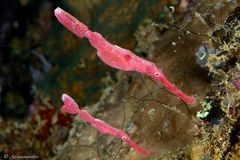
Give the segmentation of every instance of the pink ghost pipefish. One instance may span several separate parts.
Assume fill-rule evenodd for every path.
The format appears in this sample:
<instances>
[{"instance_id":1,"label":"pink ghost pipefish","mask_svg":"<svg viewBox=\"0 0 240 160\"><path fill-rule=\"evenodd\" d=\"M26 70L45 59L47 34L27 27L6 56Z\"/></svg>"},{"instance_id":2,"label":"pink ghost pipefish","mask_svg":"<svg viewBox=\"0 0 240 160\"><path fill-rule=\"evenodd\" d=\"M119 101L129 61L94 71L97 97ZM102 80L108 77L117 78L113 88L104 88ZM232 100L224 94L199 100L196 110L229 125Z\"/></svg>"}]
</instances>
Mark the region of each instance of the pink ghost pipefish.
<instances>
[{"instance_id":1,"label":"pink ghost pipefish","mask_svg":"<svg viewBox=\"0 0 240 160\"><path fill-rule=\"evenodd\" d=\"M96 119L90 115L87 111L83 110L80 110L78 105L77 104L71 97L66 94L63 94L62 96L62 100L64 103L63 108L62 106L62 111L66 113L73 114L77 114L85 121L89 123L94 127L100 132L113 136L122 140L129 144L129 145L140 153L144 155L149 155L150 153L150 151L142 148L132 141L127 134L123 131L118 129L111 126L105 122L99 119Z\"/></svg>"},{"instance_id":2,"label":"pink ghost pipefish","mask_svg":"<svg viewBox=\"0 0 240 160\"><path fill-rule=\"evenodd\" d=\"M171 92L180 98L184 101L189 104L193 103L195 101L193 97L188 96L185 94L171 83L170 83L158 67L153 63L137 56L135 54L128 50L112 44L105 39L104 39L102 35L96 32L92 32L88 27L79 21L74 17L60 8L59 7L55 9L55 15L60 23L76 35L81 38L86 37L89 41L92 46L97 49L97 54L100 59L106 64L114 68L125 71L134 71L145 74L149 76L158 81Z\"/></svg>"}]
</instances>

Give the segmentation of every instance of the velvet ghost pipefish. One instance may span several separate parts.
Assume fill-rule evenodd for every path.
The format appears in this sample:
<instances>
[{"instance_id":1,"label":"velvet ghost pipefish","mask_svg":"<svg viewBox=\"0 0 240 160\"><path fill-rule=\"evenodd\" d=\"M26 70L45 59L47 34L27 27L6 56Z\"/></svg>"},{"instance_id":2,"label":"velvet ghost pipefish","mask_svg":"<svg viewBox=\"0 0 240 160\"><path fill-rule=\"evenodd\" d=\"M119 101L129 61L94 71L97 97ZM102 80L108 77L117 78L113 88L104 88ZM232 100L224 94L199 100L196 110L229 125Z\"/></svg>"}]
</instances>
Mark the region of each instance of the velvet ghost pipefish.
<instances>
[{"instance_id":1,"label":"velvet ghost pipefish","mask_svg":"<svg viewBox=\"0 0 240 160\"><path fill-rule=\"evenodd\" d=\"M62 100L64 103L63 108L62 106L62 111L71 114L77 114L85 121L89 123L99 131L103 133L108 134L117 138L118 138L127 143L133 148L142 154L147 155L151 154L150 153L150 151L142 148L132 141L127 134L123 131L118 129L111 126L105 122L99 119L96 119L90 115L87 111L83 110L80 110L78 105L77 104L71 97L66 94L63 94L62 96Z\"/></svg>"},{"instance_id":2,"label":"velvet ghost pipefish","mask_svg":"<svg viewBox=\"0 0 240 160\"><path fill-rule=\"evenodd\" d=\"M147 75L158 81L171 92L180 98L187 103L190 104L194 102L194 98L190 97L185 94L171 83L167 79L157 66L153 63L137 56L130 51L120 47L112 44L105 39L104 39L102 35L96 32L93 32L88 29L88 27L79 21L74 17L60 8L58 7L54 11L57 18L59 22L76 35L81 38L86 37L89 41L92 46L97 49L97 55L103 62L112 67L118 69L125 71L136 71Z\"/></svg>"}]
</instances>

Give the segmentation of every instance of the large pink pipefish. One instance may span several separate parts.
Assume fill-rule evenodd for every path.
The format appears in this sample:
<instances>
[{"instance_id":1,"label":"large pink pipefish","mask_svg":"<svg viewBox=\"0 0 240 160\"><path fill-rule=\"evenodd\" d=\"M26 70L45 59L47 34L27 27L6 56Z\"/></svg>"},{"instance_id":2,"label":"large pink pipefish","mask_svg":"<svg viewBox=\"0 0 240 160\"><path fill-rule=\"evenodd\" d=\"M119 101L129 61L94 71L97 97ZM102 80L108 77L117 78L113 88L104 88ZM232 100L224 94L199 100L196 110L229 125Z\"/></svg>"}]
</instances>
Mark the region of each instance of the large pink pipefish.
<instances>
[{"instance_id":1,"label":"large pink pipefish","mask_svg":"<svg viewBox=\"0 0 240 160\"><path fill-rule=\"evenodd\" d=\"M185 94L171 83L170 83L158 67L153 63L149 61L135 55L135 54L128 50L112 44L105 39L102 35L96 32L92 32L88 27L71 15L58 7L54 11L57 18L59 22L76 35L81 38L86 37L89 41L92 46L97 49L97 54L100 59L106 64L114 68L125 71L134 71L145 74L160 82L164 87L187 103L190 104L195 101L193 97L188 96Z\"/></svg>"}]
</instances>

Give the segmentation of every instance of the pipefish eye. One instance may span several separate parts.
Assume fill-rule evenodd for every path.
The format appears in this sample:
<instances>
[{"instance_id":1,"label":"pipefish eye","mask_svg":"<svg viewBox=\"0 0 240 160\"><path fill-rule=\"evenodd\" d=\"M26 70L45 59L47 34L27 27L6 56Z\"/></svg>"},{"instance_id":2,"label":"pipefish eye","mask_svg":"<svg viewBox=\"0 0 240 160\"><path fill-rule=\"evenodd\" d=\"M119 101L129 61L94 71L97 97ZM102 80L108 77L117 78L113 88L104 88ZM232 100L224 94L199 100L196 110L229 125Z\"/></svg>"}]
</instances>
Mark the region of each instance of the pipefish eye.
<instances>
[{"instance_id":1,"label":"pipefish eye","mask_svg":"<svg viewBox=\"0 0 240 160\"><path fill-rule=\"evenodd\" d=\"M161 75L157 72L155 72L154 75L155 77L159 77Z\"/></svg>"},{"instance_id":2,"label":"pipefish eye","mask_svg":"<svg viewBox=\"0 0 240 160\"><path fill-rule=\"evenodd\" d=\"M121 138L123 141L127 140L127 137L126 136L122 136Z\"/></svg>"}]
</instances>

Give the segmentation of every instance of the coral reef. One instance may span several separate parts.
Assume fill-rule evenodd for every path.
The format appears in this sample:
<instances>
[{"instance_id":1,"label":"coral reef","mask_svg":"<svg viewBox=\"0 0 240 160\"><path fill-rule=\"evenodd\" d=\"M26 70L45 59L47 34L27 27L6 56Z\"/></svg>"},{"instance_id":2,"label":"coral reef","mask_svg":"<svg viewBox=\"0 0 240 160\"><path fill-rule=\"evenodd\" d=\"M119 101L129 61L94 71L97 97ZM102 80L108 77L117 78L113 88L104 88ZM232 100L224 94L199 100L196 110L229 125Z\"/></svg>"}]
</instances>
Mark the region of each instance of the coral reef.
<instances>
[{"instance_id":1,"label":"coral reef","mask_svg":"<svg viewBox=\"0 0 240 160\"><path fill-rule=\"evenodd\" d=\"M196 160L207 159L239 159L240 155L239 149L240 145L239 136L240 131L239 100L240 81L239 74L239 35L240 25L238 1L197 0L165 1L107 0L94 1L74 0L61 2L48 0L40 1L15 0L15 7L4 1L0 1L3 14L0 19L0 61L1 65L0 86L0 114L0 156L4 158L4 155L29 156L35 155L40 159L95 159L127 159L157 160L188 159ZM156 63L176 86L195 97L197 102L190 106L168 92L158 83L142 75L135 73L125 73L112 70L97 60L95 51L90 48L87 40L80 40L60 26L53 15L53 9L60 5L78 17L93 30L101 33L110 41L133 51L137 54ZM119 140L99 133L93 127L82 122L81 118L66 115L60 112L60 98L63 91L74 97L78 104L95 117L101 119L115 127L125 131L133 141L152 152L150 156L141 155Z\"/></svg>"},{"instance_id":2,"label":"coral reef","mask_svg":"<svg viewBox=\"0 0 240 160\"><path fill-rule=\"evenodd\" d=\"M239 7L236 7L229 15L223 24L212 32L212 37L209 43L213 50L218 51L218 54L214 54L217 52L210 52L207 61L206 66L212 76L212 82L215 86L212 91L208 93L205 99L206 102L213 104L208 112L210 112L208 116L205 117L209 120L209 124L203 126L204 130L203 134L205 147L207 154L214 159L239 159L239 155L234 148L238 145L239 141L239 134L240 134L238 125L239 121L239 90L238 86L239 66L239 48L238 50L239 42L238 34L239 30ZM204 135L207 131L209 134L208 136Z\"/></svg>"}]
</instances>

